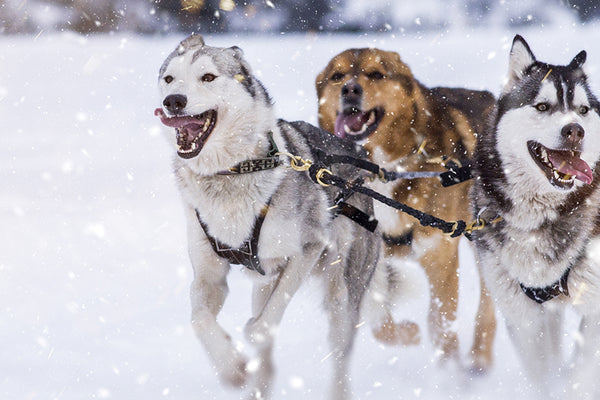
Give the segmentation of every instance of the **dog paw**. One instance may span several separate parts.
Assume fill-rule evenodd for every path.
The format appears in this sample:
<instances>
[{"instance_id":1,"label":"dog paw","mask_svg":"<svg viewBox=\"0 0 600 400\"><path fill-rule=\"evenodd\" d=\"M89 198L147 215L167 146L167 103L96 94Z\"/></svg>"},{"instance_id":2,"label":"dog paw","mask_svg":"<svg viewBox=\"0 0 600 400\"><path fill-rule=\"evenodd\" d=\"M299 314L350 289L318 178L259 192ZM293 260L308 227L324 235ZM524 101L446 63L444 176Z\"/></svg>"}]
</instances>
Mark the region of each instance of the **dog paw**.
<instances>
[{"instance_id":1,"label":"dog paw","mask_svg":"<svg viewBox=\"0 0 600 400\"><path fill-rule=\"evenodd\" d=\"M421 339L419 326L415 323L410 321L405 321L398 323L393 322L393 320L386 320L382 325L373 329L373 335L379 341L389 345L394 345L411 346L420 344Z\"/></svg>"},{"instance_id":2,"label":"dog paw","mask_svg":"<svg viewBox=\"0 0 600 400\"><path fill-rule=\"evenodd\" d=\"M224 384L237 388L242 388L247 382L248 378L247 359L238 353L230 362L224 363L223 362L219 369L219 374Z\"/></svg>"},{"instance_id":3,"label":"dog paw","mask_svg":"<svg viewBox=\"0 0 600 400\"><path fill-rule=\"evenodd\" d=\"M276 327L270 325L259 319L251 318L247 323L245 329L245 335L247 340L255 346L260 347L269 346L272 342L272 340L276 332Z\"/></svg>"},{"instance_id":4,"label":"dog paw","mask_svg":"<svg viewBox=\"0 0 600 400\"><path fill-rule=\"evenodd\" d=\"M474 376L482 376L486 375L490 368L492 363L491 356L483 355L474 355L471 361L470 365L468 369L469 373Z\"/></svg>"}]
</instances>

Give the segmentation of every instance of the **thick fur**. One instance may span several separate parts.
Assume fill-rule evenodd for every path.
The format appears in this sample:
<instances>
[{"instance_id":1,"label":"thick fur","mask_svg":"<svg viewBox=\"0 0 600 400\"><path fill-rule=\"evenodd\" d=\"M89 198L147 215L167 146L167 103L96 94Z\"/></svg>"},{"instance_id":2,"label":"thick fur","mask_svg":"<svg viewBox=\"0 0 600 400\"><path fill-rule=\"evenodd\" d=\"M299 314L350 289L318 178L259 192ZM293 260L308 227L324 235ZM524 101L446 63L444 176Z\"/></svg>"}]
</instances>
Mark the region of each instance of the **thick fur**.
<instances>
[{"instance_id":1,"label":"thick fur","mask_svg":"<svg viewBox=\"0 0 600 400\"><path fill-rule=\"evenodd\" d=\"M476 175L472 198L475 212L488 220L499 216L503 220L475 233L478 258L490 291L505 319L510 333L530 377L539 384L542 398L557 396L565 390L575 391L569 398L600 399L600 385L596 385L600 372L600 318L598 305L600 301L600 202L600 117L598 99L592 94L582 67L587 54L580 52L567 67L538 62L524 39L516 35L510 54L509 77L496 106L490 124L478 140L476 151ZM566 376L567 363L564 358L562 320L566 306L571 306L583 317L580 344L574 374L566 387L556 391L557 376ZM545 288L560 280L570 267L567 283L568 292L540 304L527 296L521 286L529 288ZM560 164L550 156L553 168L570 172L568 177L557 173L563 181L557 181L554 173L537 161L542 146L548 154L561 149L564 159Z\"/></svg>"},{"instance_id":2,"label":"thick fur","mask_svg":"<svg viewBox=\"0 0 600 400\"><path fill-rule=\"evenodd\" d=\"M383 314L389 304L385 279L379 289L370 284L380 282L386 271L375 272L380 254L379 232L371 233L344 216L335 216L331 209L339 190L314 184L305 172L298 172L284 166L249 174L223 175L218 173L246 160L265 157L269 148L269 131L280 152L288 152L313 161L316 146L327 152L361 157L360 148L338 139L306 123L278 120L274 117L270 98L262 85L253 75L239 48L217 48L206 46L200 36L194 35L181 42L160 68L159 85L164 105L154 112L167 125L177 129L168 129L168 139L177 152L174 168L187 219L189 253L194 271L194 279L191 287L192 325L199 339L205 347L220 378L227 384L250 388L252 398L269 398L274 370L271 359L274 337L287 305L303 281L312 273L322 276L326 292L324 303L329 315L334 374L332 379L331 398L340 399L349 397L348 361L363 301L377 303ZM246 338L258 352L259 368L248 368L248 358L237 349L228 333L219 325L217 318L228 293L226 277L232 265L213 250L197 216L207 225L209 234L225 244L237 249L250 235L255 220L270 198L270 203L259 238L258 254L265 276L243 268L255 281L251 317L245 327ZM207 139L192 148L199 125L188 117L206 115L207 110L215 110L212 118L199 120L214 125ZM372 201L355 194L347 201L372 216ZM360 175L352 166L333 169L335 173L352 180ZM288 167L290 160L281 155ZM370 295L364 299L367 288Z\"/></svg>"},{"instance_id":3,"label":"thick fur","mask_svg":"<svg viewBox=\"0 0 600 400\"><path fill-rule=\"evenodd\" d=\"M390 170L424 171L445 170L438 164L429 161L444 156L460 159L470 158L476 141L475 134L483 128L485 117L494 105L494 96L488 92L450 88L427 88L418 81L397 53L370 48L347 50L334 57L315 80L319 102L319 123L322 128L335 134L362 143L371 160ZM449 238L436 229L423 227L413 217L376 203L375 211L384 235L387 257L411 255L417 258L427 274L430 284L430 297L429 330L432 341L440 352L442 359L458 358L458 342L454 323L456 316L458 296L458 239ZM468 204L469 182L444 189L437 179L416 179L374 184L375 189L415 208L447 220L468 219L470 215ZM483 284L470 366L479 371L485 370L492 363L492 348L495 332L495 319L493 307ZM345 123L353 126L358 132L349 132L343 128Z\"/></svg>"}]
</instances>

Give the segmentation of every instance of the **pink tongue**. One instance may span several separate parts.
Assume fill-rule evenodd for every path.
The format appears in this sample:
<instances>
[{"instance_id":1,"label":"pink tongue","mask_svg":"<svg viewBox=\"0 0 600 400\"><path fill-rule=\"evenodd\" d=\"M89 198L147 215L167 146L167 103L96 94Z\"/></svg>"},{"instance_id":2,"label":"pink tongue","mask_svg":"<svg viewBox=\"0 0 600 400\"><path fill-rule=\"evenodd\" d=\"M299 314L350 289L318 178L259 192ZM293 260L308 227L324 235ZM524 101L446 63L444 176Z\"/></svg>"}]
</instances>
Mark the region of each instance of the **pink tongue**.
<instances>
[{"instance_id":1,"label":"pink tongue","mask_svg":"<svg viewBox=\"0 0 600 400\"><path fill-rule=\"evenodd\" d=\"M178 117L168 117L161 108L157 108L154 112L155 116L158 116L163 124L170 127L178 128L190 123L198 122L197 120L188 116Z\"/></svg>"},{"instance_id":2,"label":"pink tongue","mask_svg":"<svg viewBox=\"0 0 600 400\"><path fill-rule=\"evenodd\" d=\"M358 112L350 114L344 114L343 112L338 115L335 123L334 134L340 138L344 138L348 134L345 129L345 125L349 127L351 131L356 132L360 131L362 127L368 118L368 113Z\"/></svg>"},{"instance_id":3,"label":"pink tongue","mask_svg":"<svg viewBox=\"0 0 600 400\"><path fill-rule=\"evenodd\" d=\"M577 179L587 184L591 184L593 180L593 174L592 170L587 163L580 158L572 157L569 152L561 151L548 151L548 157L550 161L557 170L563 174L574 176Z\"/></svg>"}]
</instances>

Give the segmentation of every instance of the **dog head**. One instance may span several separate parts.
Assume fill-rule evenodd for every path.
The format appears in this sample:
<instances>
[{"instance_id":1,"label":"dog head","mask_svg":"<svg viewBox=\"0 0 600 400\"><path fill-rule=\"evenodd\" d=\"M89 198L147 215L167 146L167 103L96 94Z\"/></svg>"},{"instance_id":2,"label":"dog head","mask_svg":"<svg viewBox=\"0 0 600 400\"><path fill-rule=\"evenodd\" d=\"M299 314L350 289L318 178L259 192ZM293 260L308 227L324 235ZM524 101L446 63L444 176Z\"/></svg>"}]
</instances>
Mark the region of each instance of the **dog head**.
<instances>
[{"instance_id":1,"label":"dog head","mask_svg":"<svg viewBox=\"0 0 600 400\"><path fill-rule=\"evenodd\" d=\"M594 178L594 169L600 157L600 113L598 100L591 92L583 66L587 52L582 51L566 66L553 65L537 61L525 40L518 34L514 39L510 55L508 80L498 101L496 136L496 141L506 175L511 179L515 179L538 192L564 192L585 184L591 184Z\"/></svg>"},{"instance_id":2,"label":"dog head","mask_svg":"<svg viewBox=\"0 0 600 400\"><path fill-rule=\"evenodd\" d=\"M339 137L351 139L365 145L369 151L376 146L385 146L394 143L407 148L403 150L395 150L393 154L408 153L414 150L415 145L408 137L406 141L391 140L390 132L398 132L403 127L411 124L402 121L411 121L414 115L414 102L412 98L415 82L409 67L404 64L397 53L368 48L362 49L349 49L335 56L318 76L316 80L316 86L319 103L319 123L321 127Z\"/></svg>"},{"instance_id":3,"label":"dog head","mask_svg":"<svg viewBox=\"0 0 600 400\"><path fill-rule=\"evenodd\" d=\"M256 146L256 130L267 129L261 126L261 121L270 120L264 116L270 114L272 108L270 98L262 85L251 73L249 65L243 58L242 50L237 47L221 48L206 46L202 37L198 35L192 35L181 42L162 64L159 73L159 88L162 98L162 107L155 109L155 115L159 117L164 125L175 129L175 134L169 134L180 158L185 159L196 172L211 173L230 167L236 153L246 154Z\"/></svg>"}]
</instances>

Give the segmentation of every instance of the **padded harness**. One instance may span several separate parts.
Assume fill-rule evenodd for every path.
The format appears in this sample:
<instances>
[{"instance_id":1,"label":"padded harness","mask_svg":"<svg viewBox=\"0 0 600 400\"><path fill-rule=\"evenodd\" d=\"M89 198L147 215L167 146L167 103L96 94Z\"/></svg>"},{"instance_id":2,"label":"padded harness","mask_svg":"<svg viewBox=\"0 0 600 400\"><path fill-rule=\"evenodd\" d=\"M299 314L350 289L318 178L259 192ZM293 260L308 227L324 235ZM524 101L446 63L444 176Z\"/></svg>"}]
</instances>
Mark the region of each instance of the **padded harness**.
<instances>
[{"instance_id":1,"label":"padded harness","mask_svg":"<svg viewBox=\"0 0 600 400\"><path fill-rule=\"evenodd\" d=\"M226 258L231 264L240 264L245 266L249 269L257 272L262 275L265 275L265 271L261 267L258 256L258 244L261 228L268 210L270 199L268 204L264 206L259 215L255 221L250 238L244 241L241 247L237 249L233 249L227 245L219 241L208 233L208 226L202 220L197 209L196 215L199 222L204 231L206 236L215 252L221 257Z\"/></svg>"}]
</instances>

